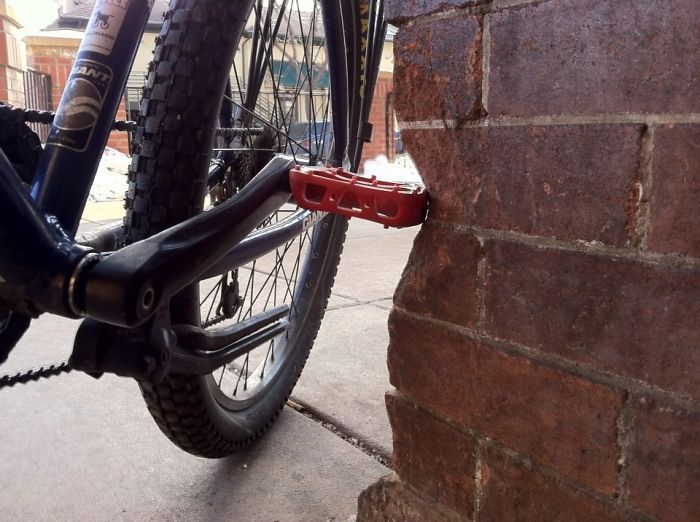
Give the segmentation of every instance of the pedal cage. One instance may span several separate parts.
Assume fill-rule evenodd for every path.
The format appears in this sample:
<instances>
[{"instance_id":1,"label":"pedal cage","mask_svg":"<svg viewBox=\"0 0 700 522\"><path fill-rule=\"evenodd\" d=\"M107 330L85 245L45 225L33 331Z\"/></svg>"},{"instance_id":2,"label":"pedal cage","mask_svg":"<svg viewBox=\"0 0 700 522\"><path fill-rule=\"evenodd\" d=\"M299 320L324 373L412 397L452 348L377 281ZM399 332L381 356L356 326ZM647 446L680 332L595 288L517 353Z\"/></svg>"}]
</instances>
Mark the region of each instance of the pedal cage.
<instances>
[{"instance_id":1,"label":"pedal cage","mask_svg":"<svg viewBox=\"0 0 700 522\"><path fill-rule=\"evenodd\" d=\"M342 168L301 167L297 166L290 171L290 184L292 193L297 204L301 207L309 210L330 212L350 218L355 217L380 223L387 227L399 228L417 225L425 221L428 204L428 196L424 186L418 184L381 181L374 176L367 177L346 171Z\"/></svg>"}]
</instances>

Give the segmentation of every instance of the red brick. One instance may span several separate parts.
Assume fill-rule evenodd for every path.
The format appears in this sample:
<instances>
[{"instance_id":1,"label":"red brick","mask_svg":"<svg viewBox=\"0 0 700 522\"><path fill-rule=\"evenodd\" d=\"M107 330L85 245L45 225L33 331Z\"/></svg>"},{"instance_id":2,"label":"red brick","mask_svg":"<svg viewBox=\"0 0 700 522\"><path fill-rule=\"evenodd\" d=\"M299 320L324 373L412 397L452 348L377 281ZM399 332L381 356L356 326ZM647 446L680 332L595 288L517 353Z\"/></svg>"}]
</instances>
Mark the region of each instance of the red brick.
<instances>
[{"instance_id":1,"label":"red brick","mask_svg":"<svg viewBox=\"0 0 700 522\"><path fill-rule=\"evenodd\" d=\"M47 64L36 64L36 66L35 68L42 72L49 74L50 74L50 66Z\"/></svg>"},{"instance_id":2,"label":"red brick","mask_svg":"<svg viewBox=\"0 0 700 522\"><path fill-rule=\"evenodd\" d=\"M8 52L8 48L7 41L8 35L6 34L0 33L0 64L5 65L9 65L11 60Z\"/></svg>"},{"instance_id":3,"label":"red brick","mask_svg":"<svg viewBox=\"0 0 700 522\"><path fill-rule=\"evenodd\" d=\"M697 50L700 46L700 11L695 0L640 0L625 2L611 2L607 0L562 0L555 2L542 2L524 8L501 11L492 15L490 27L491 34L489 112L492 116L513 115L517 116L640 112L661 113L700 112L700 55Z\"/></svg>"},{"instance_id":4,"label":"red brick","mask_svg":"<svg viewBox=\"0 0 700 522\"><path fill-rule=\"evenodd\" d=\"M382 478L376 483L364 490L358 500L357 522L465 522L464 518L448 511L440 505L428 501L418 496L402 484L393 473Z\"/></svg>"},{"instance_id":5,"label":"red brick","mask_svg":"<svg viewBox=\"0 0 700 522\"><path fill-rule=\"evenodd\" d=\"M393 451L392 467L402 480L410 484L427 496L463 515L471 516L474 509L475 475L475 451L476 447L474 439L419 409L395 395L387 394L386 398L388 411L393 433Z\"/></svg>"},{"instance_id":6,"label":"red brick","mask_svg":"<svg viewBox=\"0 0 700 522\"><path fill-rule=\"evenodd\" d=\"M486 245L487 275L485 298L486 330L490 335L556 354L612 372L642 380L669 390L700 397L700 349L700 330L697 319L700 315L700 272L689 269L667 267L596 255L536 248L517 244L488 241Z\"/></svg>"},{"instance_id":7,"label":"red brick","mask_svg":"<svg viewBox=\"0 0 700 522\"><path fill-rule=\"evenodd\" d=\"M33 63L36 68L41 65L48 65L54 63L55 59L51 57L30 55L28 58Z\"/></svg>"},{"instance_id":8,"label":"red brick","mask_svg":"<svg viewBox=\"0 0 700 522\"><path fill-rule=\"evenodd\" d=\"M700 258L700 213L697 208L700 197L700 125L682 125L680 126L660 126L654 130L654 141L652 175L652 188L650 200L650 223L648 235L648 245L650 249L664 253L676 253Z\"/></svg>"},{"instance_id":9,"label":"red brick","mask_svg":"<svg viewBox=\"0 0 700 522\"><path fill-rule=\"evenodd\" d=\"M56 84L62 87L66 85L68 77L71 75L66 71L64 67L58 66L56 69L56 73L52 76L52 80L56 82Z\"/></svg>"},{"instance_id":10,"label":"red brick","mask_svg":"<svg viewBox=\"0 0 700 522\"><path fill-rule=\"evenodd\" d=\"M371 107L369 120L373 127L372 141L364 145L363 152L363 161L381 155L386 155L390 160L393 159L393 121L394 115L391 107L389 115L391 125L390 129L386 129L387 94L393 90L393 75L380 72L375 89ZM389 138L390 149L387 155L387 150L386 141ZM361 161L361 168L363 164Z\"/></svg>"},{"instance_id":11,"label":"red brick","mask_svg":"<svg viewBox=\"0 0 700 522\"><path fill-rule=\"evenodd\" d=\"M416 313L472 328L477 321L477 272L479 260L483 255L479 244L474 235L427 224L422 227L415 241L400 283L397 288L395 296L396 305Z\"/></svg>"},{"instance_id":12,"label":"red brick","mask_svg":"<svg viewBox=\"0 0 700 522\"><path fill-rule=\"evenodd\" d=\"M395 76L396 94L395 109L404 121L464 118L471 118L481 114L481 30L477 20L474 16L455 19L448 19L402 28L395 37Z\"/></svg>"},{"instance_id":13,"label":"red brick","mask_svg":"<svg viewBox=\"0 0 700 522\"><path fill-rule=\"evenodd\" d=\"M472 6L487 2L490 0L387 0L386 5L386 19L391 22L395 23L404 21L410 18L455 8Z\"/></svg>"},{"instance_id":14,"label":"red brick","mask_svg":"<svg viewBox=\"0 0 700 522\"><path fill-rule=\"evenodd\" d=\"M509 355L486 344L473 341L445 329L411 319L394 310L390 317L390 342L388 360L391 382L403 395L453 420L460 425L492 438L546 466L559 470L562 474L610 495L615 490L617 454L616 423L622 400L618 393L606 387L558 370L540 365L530 360Z\"/></svg>"},{"instance_id":15,"label":"red brick","mask_svg":"<svg viewBox=\"0 0 700 522\"><path fill-rule=\"evenodd\" d=\"M130 155L129 144L128 139L125 133L119 132L112 132L108 140L107 146L115 149L125 154Z\"/></svg>"},{"instance_id":16,"label":"red brick","mask_svg":"<svg viewBox=\"0 0 700 522\"><path fill-rule=\"evenodd\" d=\"M630 503L665 521L700 521L700 498L697 491L700 480L700 415L690 413L656 404L647 399L642 399L637 402L633 441L629 458L628 479L628 498Z\"/></svg>"},{"instance_id":17,"label":"red brick","mask_svg":"<svg viewBox=\"0 0 700 522\"><path fill-rule=\"evenodd\" d=\"M431 195L431 216L443 221L556 238L593 240L616 245L624 245L629 241L628 230L634 230L636 208L628 211L629 202L637 184L641 129L638 125L593 125L589 126L509 127L467 128L459 130L409 130L402 133L407 148L411 153Z\"/></svg>"},{"instance_id":18,"label":"red brick","mask_svg":"<svg viewBox=\"0 0 700 522\"><path fill-rule=\"evenodd\" d=\"M480 503L479 518L480 522L525 521L550 521L583 522L594 521L598 522L626 520L631 520L611 503L606 504L587 494L573 488L543 474L539 471L493 448L483 447L481 453L482 462L481 481L482 494Z\"/></svg>"}]
</instances>

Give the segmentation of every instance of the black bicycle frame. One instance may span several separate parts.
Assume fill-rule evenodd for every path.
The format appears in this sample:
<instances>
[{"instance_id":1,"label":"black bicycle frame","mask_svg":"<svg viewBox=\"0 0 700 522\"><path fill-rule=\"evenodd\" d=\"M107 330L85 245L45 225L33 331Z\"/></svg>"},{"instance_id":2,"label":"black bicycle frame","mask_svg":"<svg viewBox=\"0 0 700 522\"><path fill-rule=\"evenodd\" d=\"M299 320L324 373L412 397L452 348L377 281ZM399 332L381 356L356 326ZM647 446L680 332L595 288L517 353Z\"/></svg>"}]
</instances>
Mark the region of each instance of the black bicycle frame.
<instances>
[{"instance_id":1,"label":"black bicycle frame","mask_svg":"<svg viewBox=\"0 0 700 522\"><path fill-rule=\"evenodd\" d=\"M35 318L43 311L74 318L88 316L103 322L130 328L143 324L164 307L174 294L202 277L232 269L278 247L323 217L306 211L297 213L295 219L246 238L264 218L289 200L288 172L293 165L292 159L277 156L239 193L213 210L199 215L172 228L106 256L76 242L74 238L138 46L152 7L152 0L99 0L96 4L55 118L30 194L5 155L0 152L0 334L6 327L6 310ZM329 49L329 72L334 87L331 102L334 114L348 114L347 70L344 66L344 42L340 30L327 33ZM322 0L322 13L327 27L342 27L339 2ZM337 150L346 150L348 130L342 125L343 118L333 118Z\"/></svg>"},{"instance_id":2,"label":"black bicycle frame","mask_svg":"<svg viewBox=\"0 0 700 522\"><path fill-rule=\"evenodd\" d=\"M75 243L73 239L118 107L128 74L152 7L152 0L101 0L96 3L61 100L29 195L3 153L0 158L0 242L0 306L34 316L44 311L70 316L76 315L64 294L64 288L72 273L89 252ZM101 27L101 21L107 16L107 28Z\"/></svg>"}]
</instances>

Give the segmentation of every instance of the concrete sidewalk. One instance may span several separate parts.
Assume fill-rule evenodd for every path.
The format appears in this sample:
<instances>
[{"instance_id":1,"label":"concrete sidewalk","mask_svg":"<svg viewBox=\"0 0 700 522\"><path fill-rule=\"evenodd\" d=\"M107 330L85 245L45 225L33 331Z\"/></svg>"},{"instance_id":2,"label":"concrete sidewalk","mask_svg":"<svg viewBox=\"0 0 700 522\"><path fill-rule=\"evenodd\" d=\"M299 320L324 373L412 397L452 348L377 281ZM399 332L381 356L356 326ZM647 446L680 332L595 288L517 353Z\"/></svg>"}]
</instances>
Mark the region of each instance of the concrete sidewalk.
<instances>
[{"instance_id":1,"label":"concrete sidewalk","mask_svg":"<svg viewBox=\"0 0 700 522\"><path fill-rule=\"evenodd\" d=\"M249 520L253 521L346 520L353 518L359 493L389 469L345 439L354 437L383 456L390 453L391 435L384 407L384 393L389 387L385 358L388 339L386 324L392 295L417 229L390 231L370 223L353 220L330 306L310 359L292 398L313 414L309 417L287 407L276 425L266 437L247 452L216 462L195 458L177 449L161 434L149 416L134 381L107 376L97 381L80 373L0 391L0 445L3 449L0 470L5 478L0 489L0 511L7 520ZM77 322L45 316L34 323L6 365L0 369L1 374L63 359L69 354ZM320 420L334 424L337 430L328 430Z\"/></svg>"}]
</instances>

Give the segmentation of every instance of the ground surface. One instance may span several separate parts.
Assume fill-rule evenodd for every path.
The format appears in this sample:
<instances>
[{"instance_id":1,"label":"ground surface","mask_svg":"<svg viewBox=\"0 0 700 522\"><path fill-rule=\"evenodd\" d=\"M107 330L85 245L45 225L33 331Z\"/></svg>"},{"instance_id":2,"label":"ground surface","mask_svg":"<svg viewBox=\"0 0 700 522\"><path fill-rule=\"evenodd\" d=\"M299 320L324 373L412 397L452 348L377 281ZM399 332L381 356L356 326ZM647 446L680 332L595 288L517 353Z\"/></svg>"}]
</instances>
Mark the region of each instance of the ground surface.
<instances>
[{"instance_id":1,"label":"ground surface","mask_svg":"<svg viewBox=\"0 0 700 522\"><path fill-rule=\"evenodd\" d=\"M415 230L384 231L380 226L356 221L352 225L330 306L317 343L293 398L318 416L315 420L287 407L272 432L248 452L216 462L192 457L175 448L162 436L146 412L135 382L108 376L97 381L80 373L0 391L0 445L3 449L0 464L0 512L4 520L249 520L254 521L347 520L354 515L359 492L389 470L378 462L318 422L319 418L335 423L342 431L387 455L391 449L391 435L382 398L389 387L385 359L388 338L386 324L393 292L415 236ZM34 324L3 369L2 373L67 358L77 323L45 316ZM109 203L91 209L93 220L103 219L119 207Z\"/></svg>"}]
</instances>

